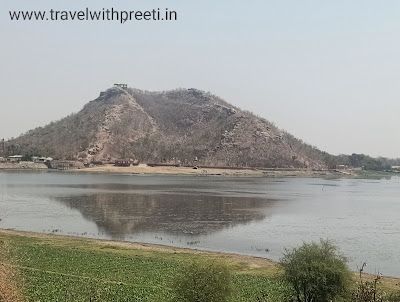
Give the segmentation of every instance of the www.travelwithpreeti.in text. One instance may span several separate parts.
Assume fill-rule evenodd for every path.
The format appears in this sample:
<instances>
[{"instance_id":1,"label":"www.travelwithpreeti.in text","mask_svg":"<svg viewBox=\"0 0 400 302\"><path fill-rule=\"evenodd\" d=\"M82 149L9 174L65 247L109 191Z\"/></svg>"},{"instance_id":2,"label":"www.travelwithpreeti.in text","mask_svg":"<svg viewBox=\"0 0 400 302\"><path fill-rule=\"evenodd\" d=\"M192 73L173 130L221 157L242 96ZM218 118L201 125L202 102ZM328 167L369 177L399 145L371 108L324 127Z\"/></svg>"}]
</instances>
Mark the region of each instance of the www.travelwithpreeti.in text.
<instances>
[{"instance_id":1,"label":"www.travelwithpreeti.in text","mask_svg":"<svg viewBox=\"0 0 400 302\"><path fill-rule=\"evenodd\" d=\"M117 21L122 24L128 21L178 21L178 15L177 11L168 9L169 8L161 9L160 8L149 10L120 10L112 8L104 8L100 10L94 10L87 8L83 10L58 10L52 9L48 10L16 11L9 11L10 20L15 21Z\"/></svg>"}]
</instances>

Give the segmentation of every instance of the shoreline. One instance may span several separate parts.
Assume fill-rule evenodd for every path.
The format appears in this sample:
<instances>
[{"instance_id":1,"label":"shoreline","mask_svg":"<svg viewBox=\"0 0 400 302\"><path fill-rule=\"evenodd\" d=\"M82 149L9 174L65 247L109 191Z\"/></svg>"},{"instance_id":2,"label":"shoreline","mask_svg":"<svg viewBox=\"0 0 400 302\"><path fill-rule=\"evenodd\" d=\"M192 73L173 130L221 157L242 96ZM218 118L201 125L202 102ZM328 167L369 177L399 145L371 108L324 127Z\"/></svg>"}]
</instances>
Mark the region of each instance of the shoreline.
<instances>
[{"instance_id":1,"label":"shoreline","mask_svg":"<svg viewBox=\"0 0 400 302\"><path fill-rule=\"evenodd\" d=\"M159 244L138 242L122 241L118 241L106 239L96 239L92 238L75 236L46 233L33 232L29 231L22 231L11 229L0 228L0 235L7 235L49 240L62 241L72 241L86 243L103 246L108 246L111 248L116 247L131 250L141 250L151 252L159 252L173 254L186 254L199 255L216 258L229 260L235 262L246 264L251 268L256 268L276 266L277 262L267 258L223 252L212 251L171 246Z\"/></svg>"},{"instance_id":2,"label":"shoreline","mask_svg":"<svg viewBox=\"0 0 400 302\"><path fill-rule=\"evenodd\" d=\"M217 262L223 264L231 272L235 288L231 294L235 301L251 302L262 294L269 294L276 301L286 301L290 294L288 284L282 281L283 271L277 263L265 258L166 246L158 244L116 241L20 231L0 228L0 254L2 258L0 265L0 289L7 289L6 301L62 301L70 297L79 301L87 300L88 296L104 301L125 301L127 296L136 301L167 301L171 296L174 276L186 266L196 261L207 263ZM382 277L377 286L380 292L397 293L400 278ZM373 282L375 276L363 273L363 281ZM358 272L353 272L352 277L355 286L358 279Z\"/></svg>"},{"instance_id":3,"label":"shoreline","mask_svg":"<svg viewBox=\"0 0 400 302\"><path fill-rule=\"evenodd\" d=\"M46 171L50 172L79 173L119 174L126 175L142 175L191 176L209 176L232 177L255 177L278 178L288 177L299 178L351 178L365 179L374 178L383 178L395 176L400 176L399 172L362 170L358 168L346 169L306 169L284 168L253 168L209 167L204 167L198 166L197 169L193 167L161 166L149 166L146 164L142 164L126 167L116 166L113 164L106 164L101 166L97 166L81 168L73 168L64 170L54 169L50 169L43 163L22 162L18 163L0 163L0 172L13 172L17 171L24 172L42 172Z\"/></svg>"},{"instance_id":4,"label":"shoreline","mask_svg":"<svg viewBox=\"0 0 400 302\"><path fill-rule=\"evenodd\" d=\"M118 241L106 239L97 239L77 236L43 233L0 228L0 235L24 237L25 238L31 238L43 240L67 246L70 242L86 244L104 248L104 247L108 247L111 249L122 249L130 251L140 250L146 252L157 252L169 254L186 254L203 256L226 261L236 264L245 265L249 270L266 269L278 272L278 262L268 258L224 252L212 251L170 246L166 245L140 242ZM382 276L381 282L396 286L400 283L400 277L386 276ZM374 280L375 274L363 273L366 280ZM356 278L359 274L358 271L351 270Z\"/></svg>"},{"instance_id":5,"label":"shoreline","mask_svg":"<svg viewBox=\"0 0 400 302\"><path fill-rule=\"evenodd\" d=\"M77 168L65 170L49 169L43 164L27 162L8 164L0 163L0 171L47 171L68 172L91 173L118 174L141 175L168 175L183 176L185 175L200 176L257 177L289 177L322 178L326 177L339 178L345 178L364 177L365 174L369 174L366 177L374 176L378 173L362 172L354 169L350 170L324 170L302 169L267 168L263 169L208 168L202 168L200 165L196 170L192 167L160 166L151 167L145 164L141 164L137 166L121 167L114 166L113 164L106 164L102 166L97 166L85 168ZM380 173L379 176L392 176L392 173Z\"/></svg>"}]
</instances>

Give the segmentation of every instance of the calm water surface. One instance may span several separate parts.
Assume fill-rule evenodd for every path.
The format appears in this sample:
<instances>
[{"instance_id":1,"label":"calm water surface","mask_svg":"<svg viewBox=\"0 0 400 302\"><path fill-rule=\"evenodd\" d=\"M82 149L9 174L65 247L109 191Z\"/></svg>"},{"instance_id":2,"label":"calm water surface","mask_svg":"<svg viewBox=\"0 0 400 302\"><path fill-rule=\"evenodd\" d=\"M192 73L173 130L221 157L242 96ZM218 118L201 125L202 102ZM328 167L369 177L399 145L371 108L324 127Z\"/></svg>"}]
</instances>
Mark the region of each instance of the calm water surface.
<instances>
[{"instance_id":1,"label":"calm water surface","mask_svg":"<svg viewBox=\"0 0 400 302\"><path fill-rule=\"evenodd\" d=\"M194 176L148 176L47 172L0 172L0 228L10 228L22 230L118 240L135 241L260 256L276 260L280 258L285 247L293 247L305 241L318 240L322 238L332 239L350 259L349 266L354 270L364 261L368 261L368 271L372 273L379 271L385 275L400 276L400 177L376 180L366 179L339 179L331 180L311 178L238 178Z\"/></svg>"}]
</instances>

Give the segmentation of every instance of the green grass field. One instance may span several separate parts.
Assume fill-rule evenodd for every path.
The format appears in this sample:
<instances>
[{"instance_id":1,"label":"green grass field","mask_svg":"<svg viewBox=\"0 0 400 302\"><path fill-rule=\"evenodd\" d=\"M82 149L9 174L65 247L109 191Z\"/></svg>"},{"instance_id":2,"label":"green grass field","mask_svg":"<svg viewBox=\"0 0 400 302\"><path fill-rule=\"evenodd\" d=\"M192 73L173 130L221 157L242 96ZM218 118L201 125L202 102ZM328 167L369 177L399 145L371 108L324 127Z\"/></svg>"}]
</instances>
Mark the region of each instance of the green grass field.
<instances>
[{"instance_id":1,"label":"green grass field","mask_svg":"<svg viewBox=\"0 0 400 302\"><path fill-rule=\"evenodd\" d=\"M40 237L0 233L0 241L10 246L7 257L3 255L2 260L12 264L13 268L19 271L19 282L22 289L21 294L28 301L169 301L172 297L172 280L184 264L206 257L208 261L212 261L219 257L199 255L188 252L153 251L120 247L90 241L53 236L44 238ZM251 269L247 263L227 258L223 261L234 271L234 290L231 301L258 301L257 297L267 294L274 301L280 301L289 291L287 285L279 279L276 267L271 265L264 267Z\"/></svg>"},{"instance_id":2,"label":"green grass field","mask_svg":"<svg viewBox=\"0 0 400 302\"><path fill-rule=\"evenodd\" d=\"M280 273L275 265L254 265L247 256L244 260L239 257L219 255L215 253L207 254L200 254L185 250L163 249L151 249L129 248L98 241L57 236L41 236L27 233L9 232L0 231L1 263L17 271L20 295L24 301L170 301L173 295L172 286L172 281L183 265L201 259L208 261L223 261L233 272L234 291L232 295L231 301L285 301L291 292L289 286L284 282L280 280ZM395 279L386 282L384 286L389 288L394 286ZM267 298L257 299L266 295Z\"/></svg>"}]
</instances>

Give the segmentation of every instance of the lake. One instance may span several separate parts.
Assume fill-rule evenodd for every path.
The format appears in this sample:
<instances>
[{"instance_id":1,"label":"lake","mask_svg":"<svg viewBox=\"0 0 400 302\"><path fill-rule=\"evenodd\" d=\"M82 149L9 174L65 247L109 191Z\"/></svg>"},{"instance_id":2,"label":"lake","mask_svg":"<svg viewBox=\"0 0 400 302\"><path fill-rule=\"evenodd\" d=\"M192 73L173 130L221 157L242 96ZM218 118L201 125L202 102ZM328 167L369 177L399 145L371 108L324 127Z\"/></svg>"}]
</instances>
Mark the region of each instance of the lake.
<instances>
[{"instance_id":1,"label":"lake","mask_svg":"<svg viewBox=\"0 0 400 302\"><path fill-rule=\"evenodd\" d=\"M200 176L174 176L103 174L44 171L46 172L0 172L0 228L107 239L152 243L174 246L259 256L277 260L281 257L285 247L294 247L304 242L317 241L321 238L332 240L349 259L349 267L354 271L364 260L368 262L367 271L371 273L380 272L385 275L400 277L400 177L377 179L268 178L257 177L251 178Z\"/></svg>"}]
</instances>

